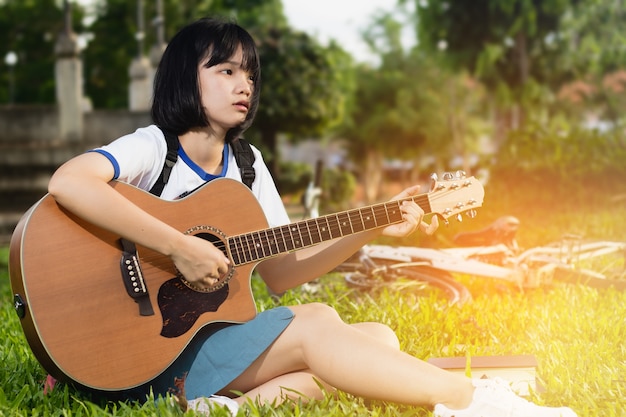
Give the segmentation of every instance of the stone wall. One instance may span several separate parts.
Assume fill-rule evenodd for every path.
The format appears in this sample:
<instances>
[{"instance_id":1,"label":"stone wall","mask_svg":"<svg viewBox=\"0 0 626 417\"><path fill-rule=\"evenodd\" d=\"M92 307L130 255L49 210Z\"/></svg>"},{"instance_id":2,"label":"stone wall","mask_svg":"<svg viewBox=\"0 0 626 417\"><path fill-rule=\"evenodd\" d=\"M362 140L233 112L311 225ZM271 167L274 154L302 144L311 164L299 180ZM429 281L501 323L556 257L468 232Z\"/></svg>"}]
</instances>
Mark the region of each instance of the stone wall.
<instances>
[{"instance_id":1,"label":"stone wall","mask_svg":"<svg viewBox=\"0 0 626 417\"><path fill-rule=\"evenodd\" d=\"M76 142L63 141L59 139L59 120L57 106L8 106L0 107L0 244L5 244L22 214L33 204L46 193L48 180L56 168L73 156L92 148L109 142L116 138L148 124L151 120L148 112L134 112L126 110L95 110L84 114L84 129L83 140Z\"/></svg>"}]
</instances>

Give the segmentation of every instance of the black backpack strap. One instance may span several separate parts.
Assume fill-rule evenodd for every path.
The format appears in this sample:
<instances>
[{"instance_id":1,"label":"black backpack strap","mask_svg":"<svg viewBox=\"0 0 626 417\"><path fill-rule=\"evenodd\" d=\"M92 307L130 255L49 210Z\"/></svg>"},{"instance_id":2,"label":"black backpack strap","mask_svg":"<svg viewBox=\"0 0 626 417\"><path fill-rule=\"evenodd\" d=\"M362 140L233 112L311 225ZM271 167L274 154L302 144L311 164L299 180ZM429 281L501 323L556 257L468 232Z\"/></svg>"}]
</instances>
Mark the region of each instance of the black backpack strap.
<instances>
[{"instance_id":1,"label":"black backpack strap","mask_svg":"<svg viewBox=\"0 0 626 417\"><path fill-rule=\"evenodd\" d=\"M255 161L255 157L250 144L245 140L240 138L236 138L231 143L236 161L239 168L242 179L242 182L252 189L252 184L255 179L255 171L253 167Z\"/></svg>"},{"instance_id":2,"label":"black backpack strap","mask_svg":"<svg viewBox=\"0 0 626 417\"><path fill-rule=\"evenodd\" d=\"M177 161L179 144L178 137L171 132L163 130L163 131L167 145L167 152L164 164L161 172L156 182L150 190L150 193L156 196L160 196L165 186L168 181L173 167Z\"/></svg>"}]
</instances>

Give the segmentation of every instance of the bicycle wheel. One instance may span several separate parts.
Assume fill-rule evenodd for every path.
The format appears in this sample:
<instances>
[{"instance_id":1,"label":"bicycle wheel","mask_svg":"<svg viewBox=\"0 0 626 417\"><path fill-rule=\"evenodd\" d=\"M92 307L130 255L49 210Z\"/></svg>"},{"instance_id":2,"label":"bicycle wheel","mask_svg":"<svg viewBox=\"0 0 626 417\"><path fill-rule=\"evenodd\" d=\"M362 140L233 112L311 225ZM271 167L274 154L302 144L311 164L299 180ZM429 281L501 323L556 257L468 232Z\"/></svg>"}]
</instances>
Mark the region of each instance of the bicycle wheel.
<instances>
[{"instance_id":1,"label":"bicycle wheel","mask_svg":"<svg viewBox=\"0 0 626 417\"><path fill-rule=\"evenodd\" d=\"M408 279L411 282L422 284L418 289L421 293L431 295L434 291L448 300L450 304L462 304L471 301L472 297L470 291L462 284L455 280L449 272L437 269L430 266L417 264L396 264L389 262L384 262L385 266L379 268L377 272L372 274L366 274L358 271L354 271L344 274L344 278L346 282L350 287L362 290L367 290L389 286L404 286ZM402 281L403 277L406 281Z\"/></svg>"},{"instance_id":2,"label":"bicycle wheel","mask_svg":"<svg viewBox=\"0 0 626 417\"><path fill-rule=\"evenodd\" d=\"M398 268L394 271L398 274L404 275L410 279L424 282L444 292L451 304L463 304L472 301L472 295L467 287L455 280L449 272L437 269L430 266L409 266Z\"/></svg>"}]
</instances>

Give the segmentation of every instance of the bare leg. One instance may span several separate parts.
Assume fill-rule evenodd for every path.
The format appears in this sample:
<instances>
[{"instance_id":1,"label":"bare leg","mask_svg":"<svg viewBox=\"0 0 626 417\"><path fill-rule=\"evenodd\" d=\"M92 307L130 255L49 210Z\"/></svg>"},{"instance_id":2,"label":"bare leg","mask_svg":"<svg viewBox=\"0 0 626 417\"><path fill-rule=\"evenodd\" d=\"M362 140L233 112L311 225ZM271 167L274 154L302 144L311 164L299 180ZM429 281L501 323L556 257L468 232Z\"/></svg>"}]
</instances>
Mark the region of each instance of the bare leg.
<instances>
[{"instance_id":1,"label":"bare leg","mask_svg":"<svg viewBox=\"0 0 626 417\"><path fill-rule=\"evenodd\" d=\"M271 402L275 400L279 403L287 399L315 399L319 400L323 398L324 392L329 393L334 391L333 387L321 380L309 370L290 373L276 377L245 393L241 401L242 402L247 398L259 399L262 402L268 401ZM399 342L394 332L388 327L380 323L369 322L352 324L351 326L363 332L371 337L396 349L399 349ZM222 395L229 395L228 388L218 393Z\"/></svg>"},{"instance_id":2,"label":"bare leg","mask_svg":"<svg viewBox=\"0 0 626 417\"><path fill-rule=\"evenodd\" d=\"M281 400L286 393L281 387L290 387L316 399L320 395L319 388L312 389L312 375L331 386L361 397L386 400L400 403L431 406L440 403L452 408L464 408L470 404L474 388L469 379L449 373L397 350L397 340L385 326L368 324L353 326L345 324L333 309L322 304L315 303L290 307L295 313L295 318L285 331L258 360L222 392L232 390L247 392L246 396L263 401Z\"/></svg>"}]
</instances>

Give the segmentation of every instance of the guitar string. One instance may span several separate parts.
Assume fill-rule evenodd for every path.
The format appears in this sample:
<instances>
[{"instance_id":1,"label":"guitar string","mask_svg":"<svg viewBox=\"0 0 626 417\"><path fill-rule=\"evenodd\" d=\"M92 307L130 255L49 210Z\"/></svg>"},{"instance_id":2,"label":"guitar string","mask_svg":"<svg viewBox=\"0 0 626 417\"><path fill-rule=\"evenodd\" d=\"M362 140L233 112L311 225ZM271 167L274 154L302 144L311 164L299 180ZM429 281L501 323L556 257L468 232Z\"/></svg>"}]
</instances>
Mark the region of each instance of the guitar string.
<instances>
[{"instance_id":1,"label":"guitar string","mask_svg":"<svg viewBox=\"0 0 626 417\"><path fill-rule=\"evenodd\" d=\"M240 264L262 259L293 249L305 247L348 234L372 229L378 226L380 215L377 211L383 210L387 220L383 225L387 225L401 221L401 218L390 220L388 211L389 205L399 204L400 200L382 203L362 208L355 209L344 212L301 221L291 225L293 230L299 235L300 239L291 247L285 243L284 231L286 226L247 233L229 238L232 254ZM432 193L407 198L403 200L415 200L418 204L438 199L443 194L448 194L457 190L439 191L434 197ZM340 215L347 219L351 230L344 233L342 227L346 226L338 220ZM329 227L320 229L320 221ZM370 219L366 215L370 211L374 217ZM375 223L366 227L365 221ZM224 244L220 244L220 249L225 250ZM279 229L281 237L276 236ZM332 226L329 220L334 218ZM359 219L362 227L358 226ZM240 238L239 244L235 241ZM356 217L356 223L352 218ZM356 230L352 226L357 225ZM304 229L304 236L301 234Z\"/></svg>"},{"instance_id":2,"label":"guitar string","mask_svg":"<svg viewBox=\"0 0 626 417\"><path fill-rule=\"evenodd\" d=\"M240 260L235 264L240 265L265 258L294 249L299 249L329 240L358 232L401 222L401 218L394 220L389 219L389 206L398 206L403 201L413 200L422 207L427 203L446 197L450 194L458 192L458 189L446 189L403 199L380 203L364 207L304 220L287 225L226 237L226 242L221 239L212 243L225 254L228 254L226 248L227 242L231 243L231 256ZM140 260L157 267L171 264L171 260L165 256L157 253L151 256L140 256ZM372 212L374 227L365 227L364 220L362 216L363 212ZM355 232L353 226L351 214L356 215L363 225ZM344 232L339 219L340 215L346 220L351 230ZM328 238L323 240L319 226L321 220L329 226L323 232ZM376 220L387 216L388 221L379 226ZM320 239L313 239L312 232L320 235ZM237 244L236 239L246 239ZM301 235L304 230L308 237ZM295 243L288 246L287 241ZM262 232L266 237L259 236ZM270 232L273 237L267 236ZM297 234L294 241L294 232ZM345 229L347 223L343 223ZM258 235L255 240L254 234ZM251 247L250 238L253 243Z\"/></svg>"}]
</instances>

